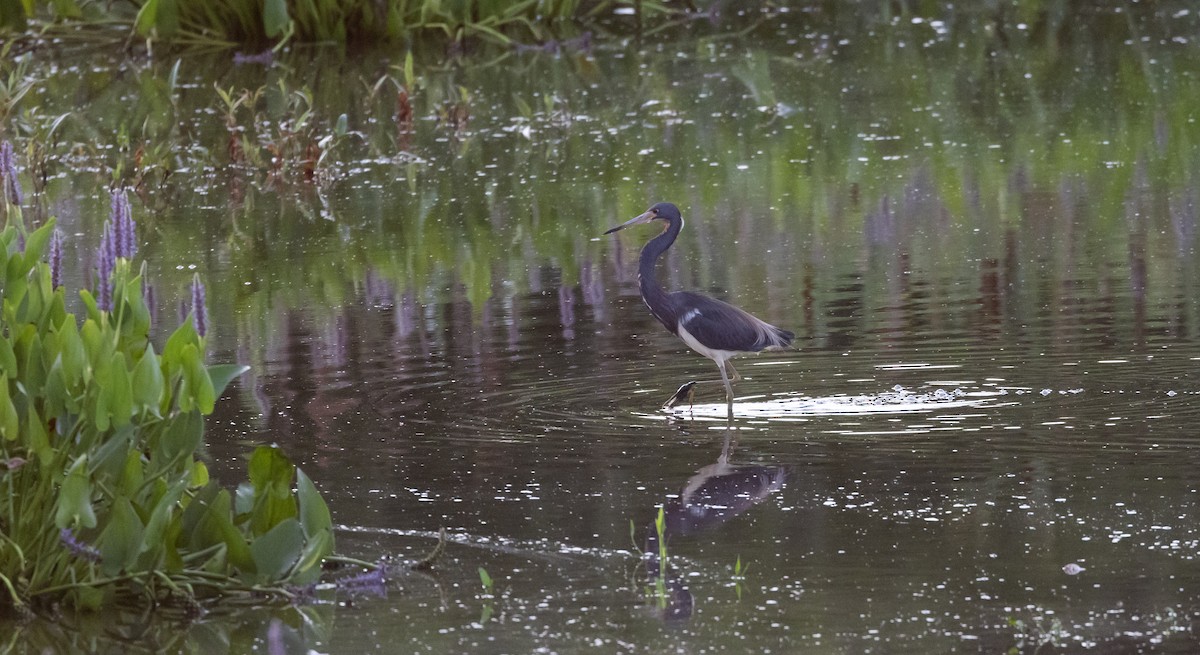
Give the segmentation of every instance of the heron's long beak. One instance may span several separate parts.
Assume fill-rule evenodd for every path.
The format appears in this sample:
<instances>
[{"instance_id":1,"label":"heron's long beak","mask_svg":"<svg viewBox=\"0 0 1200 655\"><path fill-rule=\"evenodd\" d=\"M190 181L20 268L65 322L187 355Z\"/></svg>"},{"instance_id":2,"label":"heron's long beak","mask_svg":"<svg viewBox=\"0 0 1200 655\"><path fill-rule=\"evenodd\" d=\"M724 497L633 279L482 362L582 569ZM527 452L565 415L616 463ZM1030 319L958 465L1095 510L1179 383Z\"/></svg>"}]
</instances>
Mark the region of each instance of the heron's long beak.
<instances>
[{"instance_id":1,"label":"heron's long beak","mask_svg":"<svg viewBox=\"0 0 1200 655\"><path fill-rule=\"evenodd\" d=\"M655 213L648 211L635 217L624 223L608 230L604 233L605 235L610 234L631 226L651 222L655 217Z\"/></svg>"}]
</instances>

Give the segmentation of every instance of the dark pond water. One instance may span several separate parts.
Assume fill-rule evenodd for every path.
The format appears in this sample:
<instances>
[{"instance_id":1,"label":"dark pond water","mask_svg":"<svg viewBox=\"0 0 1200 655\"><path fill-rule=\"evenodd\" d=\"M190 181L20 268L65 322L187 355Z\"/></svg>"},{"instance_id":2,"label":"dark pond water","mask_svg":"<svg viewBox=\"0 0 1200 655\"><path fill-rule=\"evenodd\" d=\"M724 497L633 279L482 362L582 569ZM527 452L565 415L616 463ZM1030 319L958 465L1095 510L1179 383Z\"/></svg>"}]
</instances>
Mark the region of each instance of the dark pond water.
<instances>
[{"instance_id":1,"label":"dark pond water","mask_svg":"<svg viewBox=\"0 0 1200 655\"><path fill-rule=\"evenodd\" d=\"M215 466L234 480L250 443L279 442L320 486L339 525L338 550L362 558L423 556L444 527L451 543L434 572L398 575L380 597L326 596L317 606L211 614L197 624L169 622L125 643L116 632L37 624L20 638L62 650L118 650L134 645L189 652L248 652L284 641L289 652L797 652L834 653L1049 652L1195 652L1199 649L1200 283L1200 56L1196 12L1184 6L1022 17L795 15L732 37L729 29L693 25L662 39L554 53L508 53L452 65L419 64L415 133L396 131L394 94L369 90L402 59L396 53L295 55L266 68L187 59L170 89L171 61L43 60L45 112L80 111L63 129L72 165L50 170L47 197L78 250L82 279L103 217L108 173L143 141L172 143L169 179L151 167L137 208L167 324L194 270L208 280L217 348L212 358L252 365L209 422ZM715 367L656 324L637 296L637 253L654 228L599 235L660 199L678 203L688 224L659 270L667 287L710 292L797 333L797 350L742 359L733 422L715 386L702 390L690 412L658 409L681 382L715 377ZM325 134L341 112L351 126L319 186L230 167L216 86L267 88L256 120L260 136L295 118L281 89L308 88ZM466 89L470 119L460 130L435 117ZM667 559L661 563L655 519L662 507Z\"/></svg>"}]
</instances>

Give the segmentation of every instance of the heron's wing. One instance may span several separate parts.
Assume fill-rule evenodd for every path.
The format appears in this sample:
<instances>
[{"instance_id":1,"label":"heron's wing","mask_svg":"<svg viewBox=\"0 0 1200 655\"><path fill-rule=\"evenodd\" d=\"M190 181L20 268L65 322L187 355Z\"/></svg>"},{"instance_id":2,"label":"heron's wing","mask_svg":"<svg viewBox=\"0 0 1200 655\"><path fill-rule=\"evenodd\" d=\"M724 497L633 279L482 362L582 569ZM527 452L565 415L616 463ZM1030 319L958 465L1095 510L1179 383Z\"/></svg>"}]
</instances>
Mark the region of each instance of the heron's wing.
<instances>
[{"instance_id":1,"label":"heron's wing","mask_svg":"<svg viewBox=\"0 0 1200 655\"><path fill-rule=\"evenodd\" d=\"M706 347L715 350L755 352L772 347L787 347L794 337L793 333L776 327L730 304L698 294L689 292L677 292L671 295L679 317L679 325Z\"/></svg>"}]
</instances>

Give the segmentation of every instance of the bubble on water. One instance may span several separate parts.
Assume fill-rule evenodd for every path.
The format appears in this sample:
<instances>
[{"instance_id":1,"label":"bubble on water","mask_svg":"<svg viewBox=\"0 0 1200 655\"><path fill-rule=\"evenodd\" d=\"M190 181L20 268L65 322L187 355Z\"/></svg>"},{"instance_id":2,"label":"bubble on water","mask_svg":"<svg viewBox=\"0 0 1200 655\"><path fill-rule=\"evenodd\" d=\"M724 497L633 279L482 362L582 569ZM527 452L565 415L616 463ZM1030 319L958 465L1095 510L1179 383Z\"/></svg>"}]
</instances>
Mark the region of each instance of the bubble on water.
<instances>
[{"instance_id":1,"label":"bubble on water","mask_svg":"<svg viewBox=\"0 0 1200 655\"><path fill-rule=\"evenodd\" d=\"M1042 396L1047 396L1053 393L1051 389L1042 389L1040 393L1041 393Z\"/></svg>"},{"instance_id":2,"label":"bubble on water","mask_svg":"<svg viewBox=\"0 0 1200 655\"><path fill-rule=\"evenodd\" d=\"M1067 564L1062 567L1063 571L1068 575L1074 576L1086 570L1086 569L1077 563L1073 562Z\"/></svg>"},{"instance_id":3,"label":"bubble on water","mask_svg":"<svg viewBox=\"0 0 1200 655\"><path fill-rule=\"evenodd\" d=\"M1173 390L1170 390L1165 394L1169 397L1173 397L1177 395L1177 392Z\"/></svg>"}]
</instances>

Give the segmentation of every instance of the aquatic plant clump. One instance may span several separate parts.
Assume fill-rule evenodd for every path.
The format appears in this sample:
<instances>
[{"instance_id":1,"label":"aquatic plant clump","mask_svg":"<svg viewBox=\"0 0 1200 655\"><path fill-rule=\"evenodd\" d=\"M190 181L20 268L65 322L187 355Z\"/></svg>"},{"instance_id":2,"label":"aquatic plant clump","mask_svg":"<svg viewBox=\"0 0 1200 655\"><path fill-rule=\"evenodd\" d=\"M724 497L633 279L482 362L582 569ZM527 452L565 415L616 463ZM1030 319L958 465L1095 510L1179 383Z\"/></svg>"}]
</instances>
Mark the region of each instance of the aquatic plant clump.
<instances>
[{"instance_id":1,"label":"aquatic plant clump","mask_svg":"<svg viewBox=\"0 0 1200 655\"><path fill-rule=\"evenodd\" d=\"M153 604L176 601L190 607L204 597L244 594L290 596L294 588L318 579L322 560L333 552L330 512L312 482L275 447L258 447L249 458L249 480L232 493L211 480L198 452L203 443L205 420L225 386L247 368L235 365L209 365L204 362L207 325L202 284L195 282L196 316L180 325L157 350L150 337L150 314L142 284L146 267L134 268L136 241L128 200L121 191L113 195L113 216L103 233L97 294L78 292L86 313L80 318L68 311L61 270L62 239L52 218L33 232L25 228L19 209L10 213L0 238L0 466L0 609L26 613L61 603L91 609L115 597L134 598Z\"/></svg>"},{"instance_id":2,"label":"aquatic plant clump","mask_svg":"<svg viewBox=\"0 0 1200 655\"><path fill-rule=\"evenodd\" d=\"M384 3L373 0L314 0L310 2L288 2L284 0L209 0L205 2L177 2L173 0L136 0L127 4L89 7L90 21L128 24L142 38L172 39L185 42L217 42L256 44L292 39L313 42L392 41L408 38L419 32L439 33L459 41L469 36L504 43L511 42L513 34L542 39L556 23L604 14L623 3L613 0L529 0L518 2L497 2L493 0L461 0L453 3L436 0L408 0ZM0 28L23 28L29 19L45 18L61 21L83 21L76 3L29 3L14 6L13 11L0 11ZM661 13L668 11L662 3L646 1L633 4L639 11Z\"/></svg>"}]
</instances>

